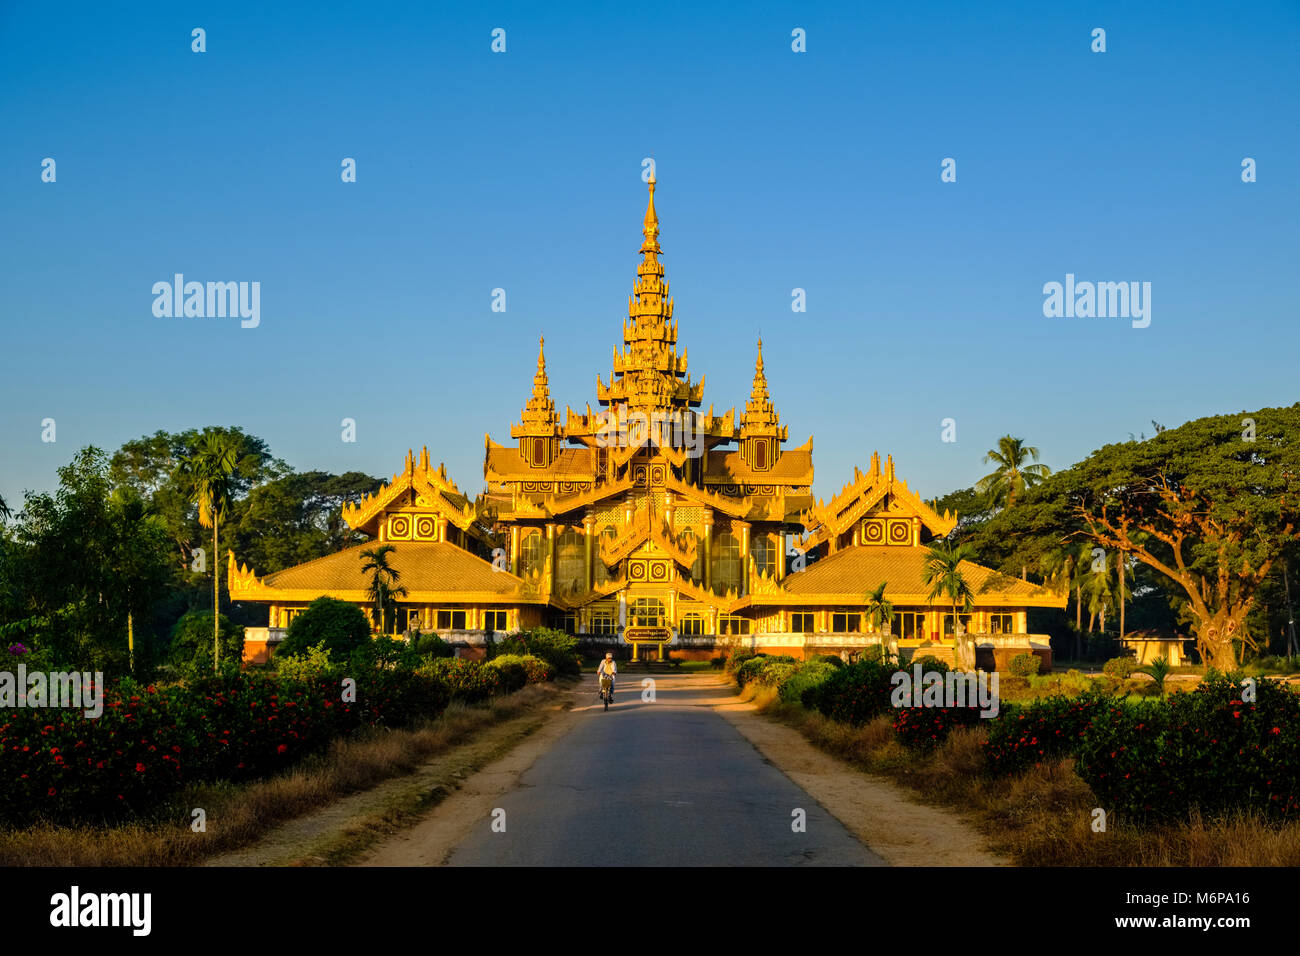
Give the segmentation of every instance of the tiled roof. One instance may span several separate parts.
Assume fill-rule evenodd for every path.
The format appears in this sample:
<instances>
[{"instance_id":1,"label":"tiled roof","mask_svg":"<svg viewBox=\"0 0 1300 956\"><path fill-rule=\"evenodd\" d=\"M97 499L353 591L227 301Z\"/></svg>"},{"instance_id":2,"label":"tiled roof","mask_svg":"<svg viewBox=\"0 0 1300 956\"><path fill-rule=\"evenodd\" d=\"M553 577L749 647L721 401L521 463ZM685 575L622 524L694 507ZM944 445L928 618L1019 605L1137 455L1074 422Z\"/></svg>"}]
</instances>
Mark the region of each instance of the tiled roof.
<instances>
[{"instance_id":1,"label":"tiled roof","mask_svg":"<svg viewBox=\"0 0 1300 956\"><path fill-rule=\"evenodd\" d=\"M928 554L927 548L891 546L859 546L846 548L811 564L804 571L786 575L781 591L792 597L817 595L820 599L842 594L846 603L862 603L865 594L883 582L887 582L886 595L896 603L925 603L931 588L923 581L923 570ZM995 604L1063 607L1066 598L1040 586L967 561L959 566L978 604ZM765 604L771 595L755 594L752 603Z\"/></svg>"},{"instance_id":2,"label":"tiled roof","mask_svg":"<svg viewBox=\"0 0 1300 956\"><path fill-rule=\"evenodd\" d=\"M399 574L398 585L405 586L411 594L408 600L413 599L417 592L469 592L507 595L514 593L521 580L509 572L494 569L492 564L455 545L445 542L390 542L396 548L389 556L389 563ZM361 570L367 560L361 557L360 551L377 547L379 543L371 542L267 575L261 581L265 587L285 591L352 592L368 589L370 576Z\"/></svg>"},{"instance_id":3,"label":"tiled roof","mask_svg":"<svg viewBox=\"0 0 1300 956\"><path fill-rule=\"evenodd\" d=\"M718 450L709 450L705 480L721 480L754 484L794 483L801 484L811 484L813 469L811 450L800 448L783 451L768 471L755 471L748 466L739 450L726 451Z\"/></svg>"}]
</instances>

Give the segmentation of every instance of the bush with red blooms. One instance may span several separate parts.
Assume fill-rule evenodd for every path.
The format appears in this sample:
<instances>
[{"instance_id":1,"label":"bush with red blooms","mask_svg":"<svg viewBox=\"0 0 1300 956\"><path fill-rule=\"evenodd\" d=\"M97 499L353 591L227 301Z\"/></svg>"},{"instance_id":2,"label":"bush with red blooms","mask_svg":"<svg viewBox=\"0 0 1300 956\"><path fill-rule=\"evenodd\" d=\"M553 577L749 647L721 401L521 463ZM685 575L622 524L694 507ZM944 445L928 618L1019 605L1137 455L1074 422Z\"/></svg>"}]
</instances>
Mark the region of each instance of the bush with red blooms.
<instances>
[{"instance_id":1,"label":"bush with red blooms","mask_svg":"<svg viewBox=\"0 0 1300 956\"><path fill-rule=\"evenodd\" d=\"M1212 674L1192 692L1176 693L1161 701L1143 701L1133 706L1115 700L1090 721L1078 745L1076 771L1105 806L1139 819L1185 819L1193 808L1211 817L1239 809L1253 809L1275 819L1300 819L1300 697L1280 682L1255 678L1246 691L1241 675Z\"/></svg>"},{"instance_id":2,"label":"bush with red blooms","mask_svg":"<svg viewBox=\"0 0 1300 956\"><path fill-rule=\"evenodd\" d=\"M58 823L108 821L156 809L187 784L217 780L241 780L268 775L363 727L407 725L442 712L451 697L445 681L398 668L358 672L353 696L342 679L323 675L309 680L293 680L252 672L206 678L187 685L143 686L126 679L105 688L103 715L88 719L82 710L15 707L0 716L0 823L19 826L42 820Z\"/></svg>"}]
</instances>

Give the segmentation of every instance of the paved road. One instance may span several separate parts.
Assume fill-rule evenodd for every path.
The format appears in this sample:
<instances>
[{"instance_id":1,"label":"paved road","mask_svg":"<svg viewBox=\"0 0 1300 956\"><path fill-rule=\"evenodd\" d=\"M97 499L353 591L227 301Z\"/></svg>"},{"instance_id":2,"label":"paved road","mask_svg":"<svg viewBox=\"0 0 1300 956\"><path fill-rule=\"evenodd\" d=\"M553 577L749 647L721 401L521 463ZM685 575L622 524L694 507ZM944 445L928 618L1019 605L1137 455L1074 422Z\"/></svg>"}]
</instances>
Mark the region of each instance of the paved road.
<instances>
[{"instance_id":1,"label":"paved road","mask_svg":"<svg viewBox=\"0 0 1300 956\"><path fill-rule=\"evenodd\" d=\"M455 849L448 862L460 865L885 865L805 792L769 762L711 706L733 691L686 676L656 675L656 702L641 701L641 674L623 674L614 706L605 713L597 699L595 678L587 675L575 726L523 774L517 786L496 802L505 812L505 832L494 832L486 819ZM806 810L806 832L794 832L792 810Z\"/></svg>"}]
</instances>

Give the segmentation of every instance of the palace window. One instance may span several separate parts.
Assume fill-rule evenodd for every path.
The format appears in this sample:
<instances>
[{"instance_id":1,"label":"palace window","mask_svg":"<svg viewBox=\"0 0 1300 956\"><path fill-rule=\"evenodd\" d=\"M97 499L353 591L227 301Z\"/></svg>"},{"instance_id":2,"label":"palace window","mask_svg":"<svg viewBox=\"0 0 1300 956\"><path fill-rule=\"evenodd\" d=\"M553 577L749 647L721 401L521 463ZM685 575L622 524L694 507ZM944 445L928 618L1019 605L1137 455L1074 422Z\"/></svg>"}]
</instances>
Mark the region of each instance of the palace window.
<instances>
[{"instance_id":1,"label":"palace window","mask_svg":"<svg viewBox=\"0 0 1300 956\"><path fill-rule=\"evenodd\" d=\"M437 611L436 626L437 630L464 630L466 626L466 611L462 609L441 609Z\"/></svg>"},{"instance_id":2,"label":"palace window","mask_svg":"<svg viewBox=\"0 0 1300 956\"><path fill-rule=\"evenodd\" d=\"M546 446L546 439L538 437L532 439L532 459L531 464L535 467L541 467L547 465Z\"/></svg>"},{"instance_id":3,"label":"palace window","mask_svg":"<svg viewBox=\"0 0 1300 956\"><path fill-rule=\"evenodd\" d=\"M729 590L739 591L741 579L741 552L739 539L732 533L723 533L715 538L713 545L713 561L712 584L715 591L724 593Z\"/></svg>"},{"instance_id":4,"label":"palace window","mask_svg":"<svg viewBox=\"0 0 1300 956\"><path fill-rule=\"evenodd\" d=\"M790 630L794 633L813 633L815 629L815 614L808 612L796 612L791 614L791 621Z\"/></svg>"},{"instance_id":5,"label":"palace window","mask_svg":"<svg viewBox=\"0 0 1300 956\"><path fill-rule=\"evenodd\" d=\"M1014 614L989 614L989 632L992 634L1009 634L1015 632L1014 618Z\"/></svg>"},{"instance_id":6,"label":"palace window","mask_svg":"<svg viewBox=\"0 0 1300 956\"><path fill-rule=\"evenodd\" d=\"M608 611L598 611L593 614L590 624L591 633L598 635L613 635L617 633L617 626L616 619L613 613Z\"/></svg>"},{"instance_id":7,"label":"palace window","mask_svg":"<svg viewBox=\"0 0 1300 956\"><path fill-rule=\"evenodd\" d=\"M544 570L546 553L546 541L540 532L536 530L525 531L520 544L519 567L518 573L523 577L534 573L541 574Z\"/></svg>"},{"instance_id":8,"label":"palace window","mask_svg":"<svg viewBox=\"0 0 1300 956\"><path fill-rule=\"evenodd\" d=\"M721 615L718 624L719 634L726 635L746 635L750 633L751 622L748 618L732 615Z\"/></svg>"},{"instance_id":9,"label":"palace window","mask_svg":"<svg viewBox=\"0 0 1300 956\"><path fill-rule=\"evenodd\" d=\"M683 636L700 636L704 634L704 618L697 614L689 614L682 617L679 623L679 634Z\"/></svg>"},{"instance_id":10,"label":"palace window","mask_svg":"<svg viewBox=\"0 0 1300 956\"><path fill-rule=\"evenodd\" d=\"M481 612L482 622L481 629L485 631L506 631L508 626L507 623L507 616L508 612L503 610L487 611Z\"/></svg>"},{"instance_id":11,"label":"palace window","mask_svg":"<svg viewBox=\"0 0 1300 956\"><path fill-rule=\"evenodd\" d=\"M407 620L406 625L406 630L417 630L422 627L423 615L423 611L416 609L408 609L406 617Z\"/></svg>"},{"instance_id":12,"label":"palace window","mask_svg":"<svg viewBox=\"0 0 1300 956\"><path fill-rule=\"evenodd\" d=\"M555 579L556 590L560 593L573 593L585 590L585 536L580 532L571 528L560 536L557 543L557 569Z\"/></svg>"},{"instance_id":13,"label":"palace window","mask_svg":"<svg viewBox=\"0 0 1300 956\"><path fill-rule=\"evenodd\" d=\"M895 612L894 620L891 625L891 632L904 640L923 639L925 635L925 616L923 612Z\"/></svg>"},{"instance_id":14,"label":"palace window","mask_svg":"<svg viewBox=\"0 0 1300 956\"><path fill-rule=\"evenodd\" d=\"M856 613L843 613L837 612L831 614L831 633L846 633L859 632L861 628L861 615Z\"/></svg>"},{"instance_id":15,"label":"palace window","mask_svg":"<svg viewBox=\"0 0 1300 956\"><path fill-rule=\"evenodd\" d=\"M629 610L629 619L631 624L638 626L663 626L665 622L666 612L663 602L655 598L636 598Z\"/></svg>"},{"instance_id":16,"label":"palace window","mask_svg":"<svg viewBox=\"0 0 1300 956\"><path fill-rule=\"evenodd\" d=\"M762 471L768 469L768 441L760 439L754 441L753 452L753 468L757 471Z\"/></svg>"},{"instance_id":17,"label":"palace window","mask_svg":"<svg viewBox=\"0 0 1300 956\"><path fill-rule=\"evenodd\" d=\"M944 634L946 638L954 635L954 621L952 613L943 615L944 623ZM972 614L960 614L958 617L963 627L965 633L970 633Z\"/></svg>"},{"instance_id":18,"label":"palace window","mask_svg":"<svg viewBox=\"0 0 1300 956\"><path fill-rule=\"evenodd\" d=\"M751 554L756 573L763 574L770 576L774 575L776 570L777 550L775 544L767 534L756 535L751 543Z\"/></svg>"}]
</instances>

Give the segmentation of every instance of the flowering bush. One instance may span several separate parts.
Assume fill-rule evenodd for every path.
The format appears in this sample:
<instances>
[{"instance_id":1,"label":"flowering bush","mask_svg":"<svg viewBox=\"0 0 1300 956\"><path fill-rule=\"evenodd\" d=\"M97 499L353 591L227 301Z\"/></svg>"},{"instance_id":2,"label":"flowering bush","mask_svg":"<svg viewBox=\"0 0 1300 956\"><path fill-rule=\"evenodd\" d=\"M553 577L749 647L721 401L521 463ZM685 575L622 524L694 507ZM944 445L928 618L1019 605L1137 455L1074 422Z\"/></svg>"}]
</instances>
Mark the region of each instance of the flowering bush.
<instances>
[{"instance_id":1,"label":"flowering bush","mask_svg":"<svg viewBox=\"0 0 1300 956\"><path fill-rule=\"evenodd\" d=\"M900 743L912 749L929 750L943 742L954 727L977 725L981 719L979 706L961 707L902 706L895 710L893 729Z\"/></svg>"},{"instance_id":2,"label":"flowering bush","mask_svg":"<svg viewBox=\"0 0 1300 956\"><path fill-rule=\"evenodd\" d=\"M1107 660L1103 665L1103 674L1122 680L1130 677L1136 665L1134 657L1121 656Z\"/></svg>"},{"instance_id":3,"label":"flowering bush","mask_svg":"<svg viewBox=\"0 0 1300 956\"><path fill-rule=\"evenodd\" d=\"M1040 762L1075 755L1086 730L1115 704L1114 698L1100 690L1090 690L1076 697L1058 695L1039 699L1024 707L1005 705L998 717L990 722L988 741L985 745L985 754L989 770L998 775L1021 771Z\"/></svg>"},{"instance_id":4,"label":"flowering bush","mask_svg":"<svg viewBox=\"0 0 1300 956\"><path fill-rule=\"evenodd\" d=\"M1211 815L1237 808L1253 808L1275 818L1300 819L1300 698L1280 683L1262 679L1255 682L1255 702L1244 702L1241 681L1213 673L1196 690L1128 707L1116 701L1091 721L1080 741L1076 771L1104 804L1140 818L1184 818L1192 807Z\"/></svg>"},{"instance_id":5,"label":"flowering bush","mask_svg":"<svg viewBox=\"0 0 1300 956\"><path fill-rule=\"evenodd\" d=\"M18 709L5 713L0 730L0 822L19 826L41 819L57 822L105 821L154 809L187 784L220 779L238 780L262 776L281 769L334 739L371 725L401 726L442 711L451 696L446 684L427 676L395 669L356 674L355 701L344 700L344 684L331 676L297 681L254 672L207 678L186 686L142 686L126 679L105 689L103 716L89 720L78 710Z\"/></svg>"}]
</instances>

